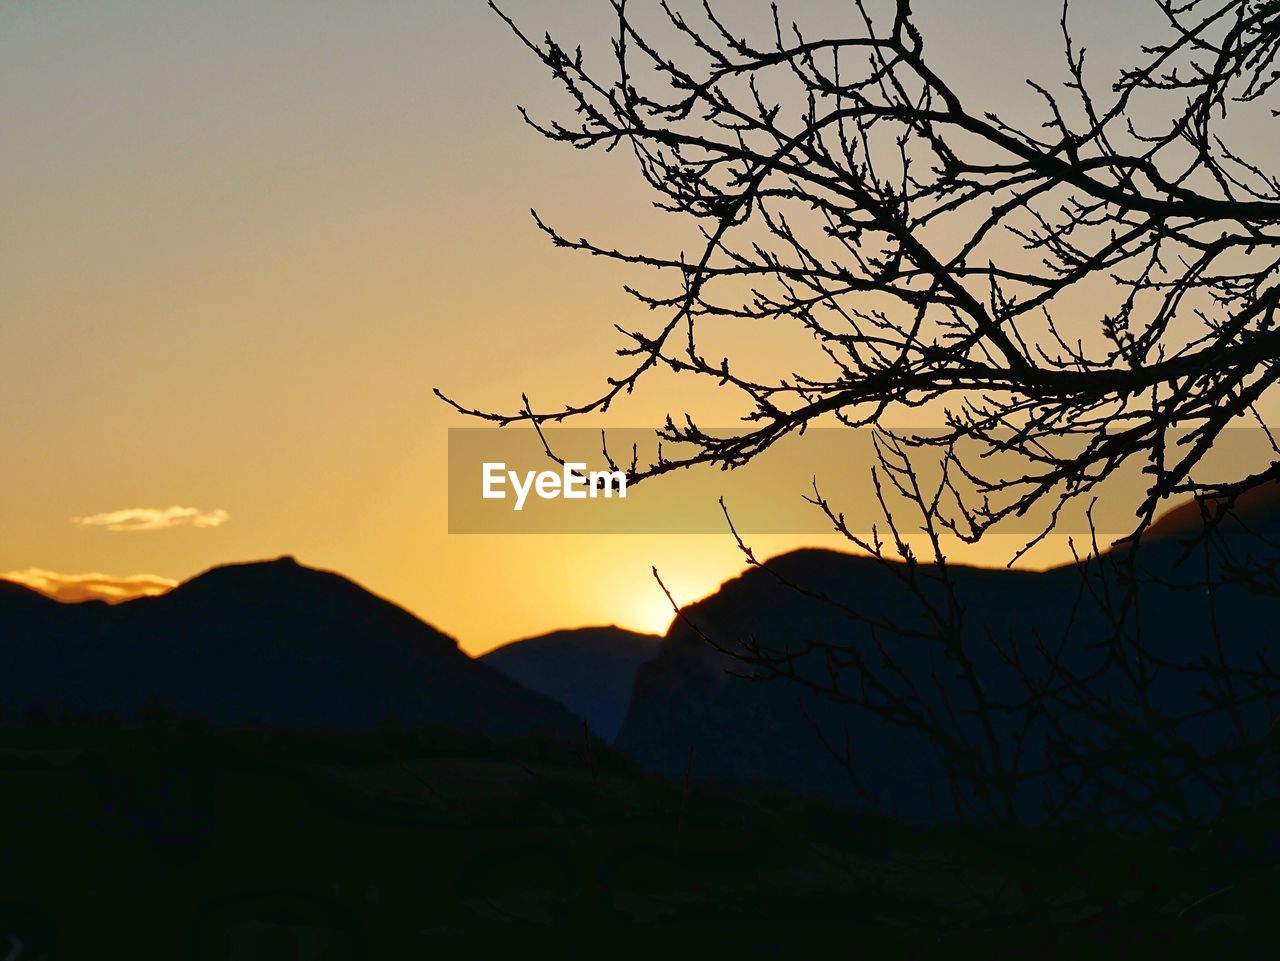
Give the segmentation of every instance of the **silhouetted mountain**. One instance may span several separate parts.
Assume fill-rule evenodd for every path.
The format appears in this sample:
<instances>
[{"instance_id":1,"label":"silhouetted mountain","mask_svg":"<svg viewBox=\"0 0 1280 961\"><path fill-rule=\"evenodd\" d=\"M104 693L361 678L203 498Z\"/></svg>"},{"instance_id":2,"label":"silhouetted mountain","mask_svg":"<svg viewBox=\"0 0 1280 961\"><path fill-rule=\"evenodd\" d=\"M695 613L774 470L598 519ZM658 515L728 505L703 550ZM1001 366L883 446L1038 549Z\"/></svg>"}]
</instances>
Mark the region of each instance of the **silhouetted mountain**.
<instances>
[{"instance_id":1,"label":"silhouetted mountain","mask_svg":"<svg viewBox=\"0 0 1280 961\"><path fill-rule=\"evenodd\" d=\"M62 605L50 598L34 590L13 582L0 579L0 633L19 629L20 625L29 623L36 624L41 623L42 619L55 617L57 611Z\"/></svg>"},{"instance_id":2,"label":"silhouetted mountain","mask_svg":"<svg viewBox=\"0 0 1280 961\"><path fill-rule=\"evenodd\" d=\"M219 723L250 723L286 727L368 727L384 722L447 728L500 737L555 735L581 738L581 722L558 704L523 688L461 652L455 641L398 607L338 575L303 567L289 557L275 561L214 568L161 597L136 599L113 607L99 602L60 604L16 585L0 584L0 708L10 716L41 712L132 717L154 705Z\"/></svg>"},{"instance_id":3,"label":"silhouetted mountain","mask_svg":"<svg viewBox=\"0 0 1280 961\"><path fill-rule=\"evenodd\" d=\"M723 652L751 638L777 649L813 640L842 646L867 640L867 632L834 607L795 592L764 569L753 569L724 584L718 592L685 608L665 638L657 658L640 669L630 710L617 739L617 746L654 771L675 777L683 776L691 759L696 776L735 781L761 781L849 801L859 800L844 771L824 751L813 725L842 739L849 712L795 684L780 680L752 683L741 678L752 669ZM821 550L801 550L772 559L767 566L789 581L830 596L873 617L892 618L907 626L920 626L919 605L885 567L874 559ZM934 765L911 763L930 752L922 735L858 716L858 768L876 792L877 800L896 813L920 817L935 813L944 787ZM982 586L978 593L1001 596L1020 610L1007 610L1009 618L1027 617L1043 602L1034 573L955 568L955 576ZM806 673L821 682L821 665L812 657ZM910 655L921 669L929 652L923 649Z\"/></svg>"},{"instance_id":4,"label":"silhouetted mountain","mask_svg":"<svg viewBox=\"0 0 1280 961\"><path fill-rule=\"evenodd\" d=\"M661 640L658 636L636 633L613 626L560 631L508 644L485 654L479 659L513 680L558 702L586 720L597 735L611 742L615 739L629 705L637 669L656 655Z\"/></svg>"},{"instance_id":5,"label":"silhouetted mountain","mask_svg":"<svg viewBox=\"0 0 1280 961\"><path fill-rule=\"evenodd\" d=\"M1233 502L1230 512L1221 520L1227 530L1247 529L1273 531L1280 527L1280 485L1269 483L1248 490ZM1193 538L1204 530L1204 516L1200 504L1193 500L1178 505L1159 516L1144 537L1146 542ZM1214 501L1206 505L1211 518L1216 508Z\"/></svg>"},{"instance_id":6,"label":"silhouetted mountain","mask_svg":"<svg viewBox=\"0 0 1280 961\"><path fill-rule=\"evenodd\" d=\"M654 660L640 668L632 704L616 744L652 771L682 778L691 762L696 777L767 782L927 821L956 816L947 757L928 734L896 719L895 698L924 704L985 756L1018 757L1025 770L1089 771L1115 764L1115 796L1052 789L1049 778L1031 779L1016 797L1019 815L1038 821L1061 806L1087 816L1144 820L1130 804L1150 770L1137 748L1178 738L1197 759L1226 757L1241 737L1264 738L1279 707L1276 688L1241 691L1243 704L1233 713L1214 678L1221 639L1221 663L1250 672L1272 655L1280 603L1231 583L1210 594L1197 584L1206 562L1198 555L1179 567L1180 545L1159 543L1143 548L1142 564L1169 583L1144 585L1131 609L1111 609L1123 576L1109 559L1042 572L950 567L956 600L964 612L963 649L982 688L980 697L963 677L956 650L936 640L924 602L945 607L949 600L926 564L914 572L920 593L909 590L903 565L826 551L804 550L773 559L766 566L792 584L836 600L854 615L783 584L768 570L752 569L683 612L690 623L677 619ZM1210 781L1224 770L1203 771L1182 753L1167 780L1180 805L1208 813L1220 799ZM736 676L760 672L735 656L749 639L778 652L792 652L795 677L750 682ZM1057 698L1032 704L1025 676L1041 678L1061 692L1067 675L1089 680ZM1144 698L1135 698L1131 678L1134 670L1150 673ZM843 666L837 699L824 696L834 666ZM834 760L847 750L858 783ZM1141 803L1155 808L1172 800L1144 795ZM1230 757L1221 764L1239 776L1241 761ZM1115 636L1141 639L1142 656L1130 641L1110 643ZM866 671L847 666L856 658ZM821 649L800 654L812 642Z\"/></svg>"}]
</instances>

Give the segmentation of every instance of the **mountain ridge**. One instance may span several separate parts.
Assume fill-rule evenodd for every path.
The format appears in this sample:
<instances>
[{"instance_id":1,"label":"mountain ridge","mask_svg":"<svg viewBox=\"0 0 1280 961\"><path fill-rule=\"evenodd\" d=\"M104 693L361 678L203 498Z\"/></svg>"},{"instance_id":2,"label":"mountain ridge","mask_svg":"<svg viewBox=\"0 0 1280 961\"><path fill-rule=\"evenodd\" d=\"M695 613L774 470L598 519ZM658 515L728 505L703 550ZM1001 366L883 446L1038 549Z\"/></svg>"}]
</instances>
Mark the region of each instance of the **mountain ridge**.
<instances>
[{"instance_id":1,"label":"mountain ridge","mask_svg":"<svg viewBox=\"0 0 1280 961\"><path fill-rule=\"evenodd\" d=\"M562 706L519 685L462 652L455 640L411 613L336 573L309 568L288 557L269 561L219 565L160 596L139 598L114 605L91 602L62 603L16 585L0 593L0 672L8 681L0 690L0 705L9 716L43 712L135 716L156 703L217 723L253 723L286 727L368 727L388 722L465 730L498 737L550 736L581 739L581 721Z\"/></svg>"},{"instance_id":2,"label":"mountain ridge","mask_svg":"<svg viewBox=\"0 0 1280 961\"><path fill-rule=\"evenodd\" d=\"M505 644L478 658L522 685L552 698L585 719L592 730L606 741L614 741L628 707L637 669L657 654L661 640L659 636L634 632L613 625L605 627L587 627L557 631Z\"/></svg>"},{"instance_id":3,"label":"mountain ridge","mask_svg":"<svg viewBox=\"0 0 1280 961\"><path fill-rule=\"evenodd\" d=\"M615 745L646 768L667 777L767 783L924 822L957 817L947 763L933 739L903 720L892 699L926 705L935 717L953 717L963 743L983 744L988 735L977 725L984 712L946 645L933 639L926 600L946 611L949 589L933 580L933 565L921 564L909 579L902 563L812 547L779 555L724 583L716 593L684 607L653 660L638 669L634 696ZM1092 694L1111 704L1141 703L1184 736L1195 754L1230 766L1230 748L1240 731L1265 739L1278 696L1251 696L1235 713L1215 695L1219 664L1205 662L1206 651L1251 680L1272 639L1273 602L1241 582L1223 581L1228 560L1211 553L1183 565L1184 549L1174 538L1157 538L1137 559L1153 576L1123 621L1125 651L1140 637L1147 656L1162 666L1142 699L1134 701L1125 668L1107 642L1117 611L1105 609L1108 592L1122 587L1124 554L1037 571L947 565L962 618L960 639L988 703L1000 705L999 721L993 734L1002 752L1016 751L1038 770L1069 770L1071 743L1105 745L1123 733L1085 711L1050 715L1034 708L1021 675L1088 677ZM1214 783L1224 783L1212 763L1201 771L1188 768L1177 783L1186 807L1209 815L1219 800ZM744 642L773 650L796 679L765 678ZM1017 800L1021 817L1033 822L1047 817L1049 795L1037 796L1030 786ZM1102 804L1090 817L1146 817L1084 794L1070 798L1071 805ZM881 710L868 708L861 664L885 687L870 689ZM839 764L840 745L852 747L859 786ZM1135 782L1143 776L1138 758L1117 765L1118 777ZM1207 563L1217 586L1213 597L1193 588ZM1227 527L1231 555L1238 555L1252 543ZM831 699L830 656L842 667L842 682ZM1143 720L1123 715L1122 723L1141 727ZM835 598L841 606L828 605L816 595Z\"/></svg>"}]
</instances>

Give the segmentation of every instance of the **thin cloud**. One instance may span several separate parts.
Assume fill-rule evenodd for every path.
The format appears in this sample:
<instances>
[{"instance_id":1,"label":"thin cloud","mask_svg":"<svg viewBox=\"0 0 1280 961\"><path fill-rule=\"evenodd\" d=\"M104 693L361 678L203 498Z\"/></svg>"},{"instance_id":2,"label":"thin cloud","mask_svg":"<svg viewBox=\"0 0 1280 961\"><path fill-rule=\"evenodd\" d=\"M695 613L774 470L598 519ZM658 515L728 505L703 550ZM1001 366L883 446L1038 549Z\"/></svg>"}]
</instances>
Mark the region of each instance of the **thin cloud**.
<instances>
[{"instance_id":1,"label":"thin cloud","mask_svg":"<svg viewBox=\"0 0 1280 961\"><path fill-rule=\"evenodd\" d=\"M133 532L154 531L182 527L209 529L220 527L231 519L229 513L221 509L206 511L192 507L173 506L168 508L129 508L82 517L72 518L72 523L85 528L100 528L114 532Z\"/></svg>"},{"instance_id":2,"label":"thin cloud","mask_svg":"<svg viewBox=\"0 0 1280 961\"><path fill-rule=\"evenodd\" d=\"M120 577L100 573L64 574L35 568L0 574L0 579L15 582L63 602L76 602L88 600L99 600L116 603L139 597L159 596L177 587L177 581L156 575L136 575Z\"/></svg>"}]
</instances>

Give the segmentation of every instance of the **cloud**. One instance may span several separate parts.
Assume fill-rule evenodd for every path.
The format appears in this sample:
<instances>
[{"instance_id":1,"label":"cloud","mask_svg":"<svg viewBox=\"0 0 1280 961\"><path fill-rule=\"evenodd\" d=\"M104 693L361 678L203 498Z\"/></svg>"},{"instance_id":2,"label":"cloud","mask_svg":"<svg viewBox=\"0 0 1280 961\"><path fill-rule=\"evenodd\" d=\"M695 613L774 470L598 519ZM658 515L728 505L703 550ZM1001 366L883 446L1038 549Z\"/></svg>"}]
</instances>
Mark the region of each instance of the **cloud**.
<instances>
[{"instance_id":1,"label":"cloud","mask_svg":"<svg viewBox=\"0 0 1280 961\"><path fill-rule=\"evenodd\" d=\"M0 580L12 581L64 602L75 602L87 600L102 600L115 603L138 597L156 596L167 592L176 586L178 582L158 575L137 575L121 577L98 573L76 574L64 574L38 569L0 573Z\"/></svg>"},{"instance_id":2,"label":"cloud","mask_svg":"<svg viewBox=\"0 0 1280 961\"><path fill-rule=\"evenodd\" d=\"M99 527L114 532L131 532L154 531L187 526L204 529L218 528L230 520L230 514L224 510L203 511L197 508L176 506L167 508L129 508L82 517L71 518L73 523L81 527Z\"/></svg>"}]
</instances>

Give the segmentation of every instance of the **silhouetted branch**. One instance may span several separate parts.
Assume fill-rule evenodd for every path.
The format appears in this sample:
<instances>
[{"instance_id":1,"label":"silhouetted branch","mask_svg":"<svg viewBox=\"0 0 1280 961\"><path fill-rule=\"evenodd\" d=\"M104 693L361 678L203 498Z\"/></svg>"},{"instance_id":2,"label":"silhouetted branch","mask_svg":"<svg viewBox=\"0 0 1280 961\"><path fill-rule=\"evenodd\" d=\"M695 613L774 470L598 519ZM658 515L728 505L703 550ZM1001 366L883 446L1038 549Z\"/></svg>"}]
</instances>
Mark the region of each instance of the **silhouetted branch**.
<instances>
[{"instance_id":1,"label":"silhouetted branch","mask_svg":"<svg viewBox=\"0 0 1280 961\"><path fill-rule=\"evenodd\" d=\"M672 283L630 293L662 318L650 329L621 329L623 368L594 399L557 409L521 408L503 413L450 402L460 411L499 424L549 424L604 411L660 368L717 384L743 400L745 431L728 437L704 431L693 413L669 416L659 436L683 452L631 465L631 482L698 464L734 468L816 421L883 428L922 408L946 421L942 435L902 440L944 449L971 490L956 533L969 540L1042 502L1087 497L1124 463L1140 462L1151 480L1135 509L1140 530L1170 495L1208 494L1227 502L1253 486L1280 477L1280 463L1247 477L1202 478L1192 475L1223 430L1252 415L1279 375L1280 180L1239 144L1239 131L1274 97L1280 6L1270 0L1154 2L1164 24L1107 89L1092 88L1064 6L1065 84L1059 91L1032 82L1043 105L1042 123L1013 122L966 100L929 66L926 41L906 0L882 23L855 0L860 28L846 35L810 37L775 8L772 36L763 44L741 33L709 2L693 13L658 2L666 32L641 26L640 4L614 0L617 29L607 67L547 36L539 40L499 12L566 94L571 120L526 119L542 136L579 149L628 149L660 208L697 226L703 241L684 253L629 250L565 233L539 217L537 223L557 246L624 263ZM698 332L709 321L734 328L762 322L806 331L814 347L771 377L747 373L740 357L708 353ZM1021 468L986 478L979 469L986 453L1013 454Z\"/></svg>"}]
</instances>

